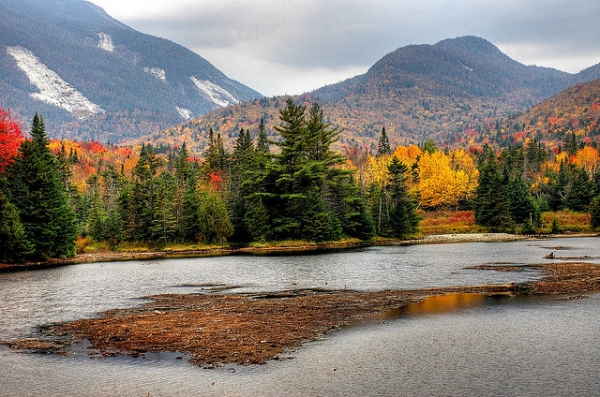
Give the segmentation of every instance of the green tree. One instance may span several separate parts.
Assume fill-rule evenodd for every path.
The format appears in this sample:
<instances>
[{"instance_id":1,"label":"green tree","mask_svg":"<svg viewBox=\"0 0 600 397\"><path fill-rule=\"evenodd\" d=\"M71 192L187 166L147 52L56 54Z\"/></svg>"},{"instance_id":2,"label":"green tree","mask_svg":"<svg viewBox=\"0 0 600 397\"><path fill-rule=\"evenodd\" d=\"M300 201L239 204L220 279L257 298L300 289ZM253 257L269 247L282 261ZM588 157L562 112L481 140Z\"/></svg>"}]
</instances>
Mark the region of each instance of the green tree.
<instances>
[{"instance_id":1,"label":"green tree","mask_svg":"<svg viewBox=\"0 0 600 397\"><path fill-rule=\"evenodd\" d=\"M593 186L588 173L585 167L579 167L574 171L565 201L566 207L572 210L582 212L586 211L590 203L593 196Z\"/></svg>"},{"instance_id":2,"label":"green tree","mask_svg":"<svg viewBox=\"0 0 600 397\"><path fill-rule=\"evenodd\" d=\"M152 226L150 230L152 240L164 247L168 243L176 240L178 228L177 219L177 213L174 199L176 188L176 184L174 176L168 172L164 172L159 178L157 187L156 202L152 222Z\"/></svg>"},{"instance_id":3,"label":"green tree","mask_svg":"<svg viewBox=\"0 0 600 397\"><path fill-rule=\"evenodd\" d=\"M388 167L389 173L388 191L389 191L392 206L390 216L390 222L394 236L402 238L417 231L418 225L420 221L420 217L416 214L417 203L410 195L406 186L406 177L407 167L396 157L394 157Z\"/></svg>"},{"instance_id":4,"label":"green tree","mask_svg":"<svg viewBox=\"0 0 600 397\"><path fill-rule=\"evenodd\" d=\"M488 226L494 231L508 230L512 230L513 224L510 214L510 203L506 185L502 177L496 158L495 153L484 150L484 157L483 161L480 165L480 173L479 184L476 190L474 202L474 209L476 221L479 225Z\"/></svg>"},{"instance_id":5,"label":"green tree","mask_svg":"<svg viewBox=\"0 0 600 397\"><path fill-rule=\"evenodd\" d=\"M249 237L248 229L244 220L247 209L245 194L243 187L243 182L254 165L254 159L257 155L255 151L249 131L246 131L242 128L237 139L231 159L229 179L227 186L227 203L234 232L230 239L237 241L248 241Z\"/></svg>"},{"instance_id":6,"label":"green tree","mask_svg":"<svg viewBox=\"0 0 600 397\"><path fill-rule=\"evenodd\" d=\"M219 194L211 190L207 190L203 195L199 210L200 232L204 241L211 243L224 243L227 239L233 233L233 229L230 220L225 203Z\"/></svg>"},{"instance_id":7,"label":"green tree","mask_svg":"<svg viewBox=\"0 0 600 397\"><path fill-rule=\"evenodd\" d=\"M211 127L209 131L208 144L204 156L205 166L204 166L206 174L214 173L223 174L227 168L228 165L229 155L224 146L220 133L219 132L215 138L214 133Z\"/></svg>"},{"instance_id":8,"label":"green tree","mask_svg":"<svg viewBox=\"0 0 600 397\"><path fill-rule=\"evenodd\" d=\"M390 144L389 139L386 132L385 127L382 127L382 129L379 140L378 145L377 155L379 156L384 155L391 155L392 153L391 147Z\"/></svg>"},{"instance_id":9,"label":"green tree","mask_svg":"<svg viewBox=\"0 0 600 397\"><path fill-rule=\"evenodd\" d=\"M600 227L600 195L598 195L594 197L595 198L591 201L590 208L590 216L591 214L590 222L591 226L596 229Z\"/></svg>"},{"instance_id":10,"label":"green tree","mask_svg":"<svg viewBox=\"0 0 600 397\"><path fill-rule=\"evenodd\" d=\"M264 122L265 121L261 118L259 129L258 140L256 145L256 149L257 153L270 154L269 141L266 132Z\"/></svg>"},{"instance_id":11,"label":"green tree","mask_svg":"<svg viewBox=\"0 0 600 397\"><path fill-rule=\"evenodd\" d=\"M127 206L128 215L125 219L127 220L126 227L130 239L134 241L151 241L153 237L153 229L156 219L156 209L159 204L159 172L163 164L163 160L156 155L154 148L150 145L143 145L140 152L140 157L133 171L133 183L130 192L126 192L128 201Z\"/></svg>"},{"instance_id":12,"label":"green tree","mask_svg":"<svg viewBox=\"0 0 600 397\"><path fill-rule=\"evenodd\" d=\"M37 114L33 118L31 133L33 139L24 141L19 148L19 155L11 166L8 174L10 195L10 202L14 204L19 211L21 221L27 240L34 246L33 257L37 259L71 257L75 255L75 243L77 235L77 222L74 211L69 204L65 187L59 171L59 163L48 147L49 142L45 129L43 118Z\"/></svg>"},{"instance_id":13,"label":"green tree","mask_svg":"<svg viewBox=\"0 0 600 397\"><path fill-rule=\"evenodd\" d=\"M10 202L4 192L6 188L2 185L6 184L0 178L0 262L21 262L28 258L33 253L34 247L32 243L28 241L25 234L25 230L21 222L18 209Z\"/></svg>"},{"instance_id":14,"label":"green tree","mask_svg":"<svg viewBox=\"0 0 600 397\"><path fill-rule=\"evenodd\" d=\"M508 187L507 185L510 205L510 211L511 217L514 223L521 224L527 222L538 224L540 223L540 212L537 204L531 193L531 190L522 176L519 172L516 176L511 177L507 175L503 178L508 181Z\"/></svg>"},{"instance_id":15,"label":"green tree","mask_svg":"<svg viewBox=\"0 0 600 397\"><path fill-rule=\"evenodd\" d=\"M264 242L270 239L270 219L268 211L262 201L262 197L258 195L246 197L246 201L248 204L248 209L245 214L244 220L247 229L252 241Z\"/></svg>"}]
</instances>

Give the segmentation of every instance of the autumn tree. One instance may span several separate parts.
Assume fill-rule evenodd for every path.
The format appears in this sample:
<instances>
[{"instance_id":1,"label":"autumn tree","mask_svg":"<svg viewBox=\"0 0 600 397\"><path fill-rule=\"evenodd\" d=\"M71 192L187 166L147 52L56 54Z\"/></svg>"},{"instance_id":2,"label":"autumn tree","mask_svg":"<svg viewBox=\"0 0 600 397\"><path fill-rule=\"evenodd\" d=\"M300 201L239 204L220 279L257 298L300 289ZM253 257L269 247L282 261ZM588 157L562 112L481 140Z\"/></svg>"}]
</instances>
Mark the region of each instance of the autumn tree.
<instances>
[{"instance_id":1,"label":"autumn tree","mask_svg":"<svg viewBox=\"0 0 600 397\"><path fill-rule=\"evenodd\" d=\"M457 207L460 202L468 199L472 192L472 186L469 176L464 169L457 167L453 167L451 156L439 151L433 152L425 151L418 160L418 191L421 205L425 208L448 208Z\"/></svg>"},{"instance_id":2,"label":"autumn tree","mask_svg":"<svg viewBox=\"0 0 600 397\"><path fill-rule=\"evenodd\" d=\"M18 149L24 139L19 123L11 116L10 112L0 107L0 173L1 175L14 160L15 156L17 155Z\"/></svg>"}]
</instances>

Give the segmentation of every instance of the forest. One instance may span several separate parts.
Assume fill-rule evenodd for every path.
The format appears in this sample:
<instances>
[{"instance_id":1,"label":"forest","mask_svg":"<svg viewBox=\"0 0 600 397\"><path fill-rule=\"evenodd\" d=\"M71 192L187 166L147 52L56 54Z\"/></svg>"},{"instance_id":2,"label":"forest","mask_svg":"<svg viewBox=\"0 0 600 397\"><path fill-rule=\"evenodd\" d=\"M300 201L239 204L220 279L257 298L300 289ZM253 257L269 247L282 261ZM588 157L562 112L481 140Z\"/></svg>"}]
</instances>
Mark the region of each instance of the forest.
<instances>
[{"instance_id":1,"label":"forest","mask_svg":"<svg viewBox=\"0 0 600 397\"><path fill-rule=\"evenodd\" d=\"M288 99L273 127L279 139L268 135L263 121L255 131L241 129L232 150L227 149L220 134L210 130L205 151L199 155L189 151L185 143L179 147L159 146L124 147L91 141L49 140L42 115L34 115L29 137L8 111L0 109L0 262L16 262L71 257L88 249L117 250L139 244L159 248L177 244L226 244L239 246L294 240L324 242L345 240L402 239L420 237L425 223L450 212L472 217L479 230L529 234L562 231L557 213L581 214L591 230L600 227L600 158L596 142L566 131L561 146L549 150L537 136L525 136L517 142L501 148L485 143L467 148L438 148L432 139L417 145L392 147L384 126L381 130L376 150L342 145L342 151L335 150L342 131L329 124L318 102L308 106Z\"/></svg>"}]
</instances>

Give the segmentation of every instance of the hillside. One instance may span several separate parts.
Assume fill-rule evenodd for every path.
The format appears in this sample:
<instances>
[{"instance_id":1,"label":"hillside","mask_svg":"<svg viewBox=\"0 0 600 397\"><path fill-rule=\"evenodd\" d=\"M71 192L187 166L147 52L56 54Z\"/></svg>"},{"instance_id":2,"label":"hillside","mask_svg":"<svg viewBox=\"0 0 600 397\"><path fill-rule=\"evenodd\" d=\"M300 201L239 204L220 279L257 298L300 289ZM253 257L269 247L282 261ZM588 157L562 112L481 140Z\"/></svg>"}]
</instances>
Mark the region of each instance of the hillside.
<instances>
[{"instance_id":1,"label":"hillside","mask_svg":"<svg viewBox=\"0 0 600 397\"><path fill-rule=\"evenodd\" d=\"M385 56L370 68L367 73L295 98L301 102L319 101L329 122L344 129L339 145L375 148L381 129L385 126L392 145L418 143L430 138L444 144L463 144L466 132L525 111L538 103L575 84L600 78L600 68L596 66L575 75L553 69L523 65L504 54L493 44L481 38L469 36L441 41L434 45L413 45L401 48ZM240 128L249 128L254 134L262 116L268 131L274 136L273 128L278 122L278 108L286 102L284 96L254 100L212 112L204 116L142 139L159 143L180 145L185 141L192 150L201 153L205 146L209 128L222 134L225 144L232 145Z\"/></svg>"},{"instance_id":2,"label":"hillside","mask_svg":"<svg viewBox=\"0 0 600 397\"><path fill-rule=\"evenodd\" d=\"M51 136L78 139L90 139L117 142L166 128L218 108L259 97L259 93L229 78L200 56L173 42L140 33L112 18L100 8L83 0L0 0L0 106L11 109L27 124L35 111L43 113Z\"/></svg>"},{"instance_id":3,"label":"hillside","mask_svg":"<svg viewBox=\"0 0 600 397\"><path fill-rule=\"evenodd\" d=\"M597 142L600 135L600 79L589 83L576 85L537 105L528 111L506 122L506 130L514 136L518 134L543 141L550 146L556 146L572 139L574 133L577 143L586 143Z\"/></svg>"}]
</instances>

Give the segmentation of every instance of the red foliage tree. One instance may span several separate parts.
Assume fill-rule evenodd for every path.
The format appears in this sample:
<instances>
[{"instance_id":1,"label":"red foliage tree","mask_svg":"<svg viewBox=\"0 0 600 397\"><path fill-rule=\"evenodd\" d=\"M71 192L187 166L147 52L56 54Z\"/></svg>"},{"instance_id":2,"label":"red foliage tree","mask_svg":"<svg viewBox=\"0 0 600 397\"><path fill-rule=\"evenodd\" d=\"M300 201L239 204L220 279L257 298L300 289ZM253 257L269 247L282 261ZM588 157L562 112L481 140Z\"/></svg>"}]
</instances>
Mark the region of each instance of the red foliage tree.
<instances>
[{"instance_id":1,"label":"red foliage tree","mask_svg":"<svg viewBox=\"0 0 600 397\"><path fill-rule=\"evenodd\" d=\"M10 111L0 108L0 174L4 172L7 167L14 161L14 158L17 154L18 147L24 139L21 128L18 122L12 118Z\"/></svg>"}]
</instances>

